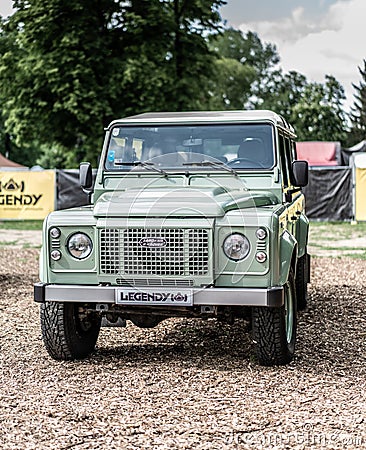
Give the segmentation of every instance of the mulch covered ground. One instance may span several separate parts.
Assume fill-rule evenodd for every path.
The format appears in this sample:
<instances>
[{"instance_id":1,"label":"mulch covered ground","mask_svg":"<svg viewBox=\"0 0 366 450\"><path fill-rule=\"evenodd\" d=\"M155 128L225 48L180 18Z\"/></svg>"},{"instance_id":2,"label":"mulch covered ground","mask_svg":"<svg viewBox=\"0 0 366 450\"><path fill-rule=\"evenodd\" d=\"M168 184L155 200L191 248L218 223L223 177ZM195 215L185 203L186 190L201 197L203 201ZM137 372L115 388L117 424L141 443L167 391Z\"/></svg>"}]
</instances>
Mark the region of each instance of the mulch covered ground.
<instances>
[{"instance_id":1,"label":"mulch covered ground","mask_svg":"<svg viewBox=\"0 0 366 450\"><path fill-rule=\"evenodd\" d=\"M55 362L47 355L42 343L39 322L39 307L32 301L33 283L38 277L38 249L1 248L0 252L1 282L0 318L0 449L164 449L299 448L366 448L366 310L366 260L313 258L309 308L299 315L297 351L295 360L286 367L267 368L258 366L254 360L248 322L239 321L230 326L213 321L170 319L149 330L142 330L130 324L124 329L102 328L96 352L88 360L76 362Z\"/></svg>"}]
</instances>

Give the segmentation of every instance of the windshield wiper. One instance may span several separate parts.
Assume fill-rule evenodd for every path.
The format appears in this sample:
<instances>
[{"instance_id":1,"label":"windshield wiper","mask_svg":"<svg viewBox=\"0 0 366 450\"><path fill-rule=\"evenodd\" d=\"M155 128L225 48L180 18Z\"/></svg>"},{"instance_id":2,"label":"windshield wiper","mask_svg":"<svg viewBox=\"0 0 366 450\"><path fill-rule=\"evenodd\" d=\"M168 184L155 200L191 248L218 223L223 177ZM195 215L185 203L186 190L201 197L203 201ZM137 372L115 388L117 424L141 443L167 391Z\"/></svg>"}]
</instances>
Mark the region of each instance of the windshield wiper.
<instances>
[{"instance_id":1,"label":"windshield wiper","mask_svg":"<svg viewBox=\"0 0 366 450\"><path fill-rule=\"evenodd\" d=\"M238 174L234 169L227 166L226 166L224 162L220 162L204 160L205 161L198 162L194 162L184 163L181 165L186 166L199 166L203 167L207 166L221 168L227 171L236 176L238 176Z\"/></svg>"},{"instance_id":2,"label":"windshield wiper","mask_svg":"<svg viewBox=\"0 0 366 450\"><path fill-rule=\"evenodd\" d=\"M153 162L135 161L131 161L133 162L118 162L113 165L120 166L141 166L145 168L149 169L164 175L164 177L168 177L168 173L165 171L156 167L155 167Z\"/></svg>"}]
</instances>

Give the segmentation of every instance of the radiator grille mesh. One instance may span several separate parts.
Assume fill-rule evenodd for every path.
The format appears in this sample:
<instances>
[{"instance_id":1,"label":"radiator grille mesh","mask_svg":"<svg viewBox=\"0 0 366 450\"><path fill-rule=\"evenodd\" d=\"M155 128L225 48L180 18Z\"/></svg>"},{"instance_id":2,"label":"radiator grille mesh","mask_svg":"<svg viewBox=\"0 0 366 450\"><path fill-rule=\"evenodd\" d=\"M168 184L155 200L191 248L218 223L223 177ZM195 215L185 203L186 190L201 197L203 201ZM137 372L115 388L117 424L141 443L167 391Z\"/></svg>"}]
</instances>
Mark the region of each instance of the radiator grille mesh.
<instances>
[{"instance_id":1,"label":"radiator grille mesh","mask_svg":"<svg viewBox=\"0 0 366 450\"><path fill-rule=\"evenodd\" d=\"M103 229L100 233L100 270L102 274L140 275L175 276L194 276L207 274L209 269L209 235L207 230L199 229L157 229L130 228L126 229Z\"/></svg>"}]
</instances>

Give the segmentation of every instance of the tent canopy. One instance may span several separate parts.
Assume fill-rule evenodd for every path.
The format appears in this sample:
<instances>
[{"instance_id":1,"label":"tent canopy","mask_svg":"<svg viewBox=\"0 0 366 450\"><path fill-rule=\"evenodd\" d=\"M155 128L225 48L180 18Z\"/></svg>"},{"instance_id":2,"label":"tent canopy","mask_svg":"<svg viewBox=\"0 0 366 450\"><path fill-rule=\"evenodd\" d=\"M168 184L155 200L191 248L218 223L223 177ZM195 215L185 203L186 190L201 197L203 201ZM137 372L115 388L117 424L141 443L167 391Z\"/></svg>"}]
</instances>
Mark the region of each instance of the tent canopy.
<instances>
[{"instance_id":1,"label":"tent canopy","mask_svg":"<svg viewBox=\"0 0 366 450\"><path fill-rule=\"evenodd\" d=\"M339 159L341 147L339 142L327 142L309 141L304 142L297 142L296 146L297 150L297 156L299 160L307 160L310 166L335 166L339 165L338 159Z\"/></svg>"},{"instance_id":2,"label":"tent canopy","mask_svg":"<svg viewBox=\"0 0 366 450\"><path fill-rule=\"evenodd\" d=\"M12 161L7 158L0 153L0 168L25 168L25 166L22 166L22 165Z\"/></svg>"},{"instance_id":3,"label":"tent canopy","mask_svg":"<svg viewBox=\"0 0 366 450\"><path fill-rule=\"evenodd\" d=\"M345 150L347 150L351 152L366 152L366 140L363 140L357 144Z\"/></svg>"},{"instance_id":4,"label":"tent canopy","mask_svg":"<svg viewBox=\"0 0 366 450\"><path fill-rule=\"evenodd\" d=\"M356 155L358 153L362 152L366 152L366 140L364 140L349 148L343 148L342 151L342 164L345 165L352 165L352 160L351 162L352 155Z\"/></svg>"}]
</instances>

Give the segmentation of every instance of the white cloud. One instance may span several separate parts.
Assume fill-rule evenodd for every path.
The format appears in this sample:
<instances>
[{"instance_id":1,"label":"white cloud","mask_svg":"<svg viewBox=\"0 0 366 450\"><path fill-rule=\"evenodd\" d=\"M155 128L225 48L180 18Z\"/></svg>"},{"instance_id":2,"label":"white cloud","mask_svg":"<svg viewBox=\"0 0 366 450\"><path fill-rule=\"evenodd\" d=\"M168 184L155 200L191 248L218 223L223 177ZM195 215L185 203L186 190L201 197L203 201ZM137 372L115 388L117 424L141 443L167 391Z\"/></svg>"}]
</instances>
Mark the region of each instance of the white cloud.
<instances>
[{"instance_id":1,"label":"white cloud","mask_svg":"<svg viewBox=\"0 0 366 450\"><path fill-rule=\"evenodd\" d=\"M263 36L266 40L273 41L279 44L282 43L292 43L310 34L317 33L330 29L339 29L341 24L334 19L336 18L326 18L329 20L322 20L318 22L314 22L306 17L305 11L304 7L299 7L294 9L289 17L284 17L277 21L269 21L251 22L243 24L239 27L244 31L246 29L254 29L258 32L259 36Z\"/></svg>"},{"instance_id":2,"label":"white cloud","mask_svg":"<svg viewBox=\"0 0 366 450\"><path fill-rule=\"evenodd\" d=\"M262 41L275 43L281 58L281 64L285 71L296 70L306 75L308 79L316 81L324 81L325 74L333 74L344 87L348 98L346 107L353 103L353 93L352 82L358 84L360 79L357 67L362 64L362 60L366 58L366 29L365 25L366 9L366 0L353 0L347 1L339 0L330 7L325 15L316 23L312 22L306 15L303 6L292 11L291 16L275 22L267 22L269 21L245 23L239 27L244 32L251 30L257 32Z\"/></svg>"}]
</instances>

